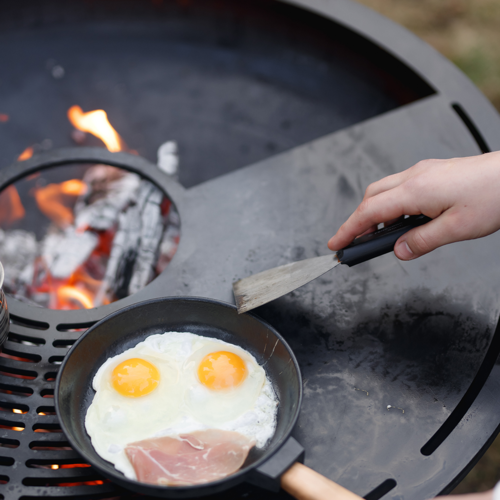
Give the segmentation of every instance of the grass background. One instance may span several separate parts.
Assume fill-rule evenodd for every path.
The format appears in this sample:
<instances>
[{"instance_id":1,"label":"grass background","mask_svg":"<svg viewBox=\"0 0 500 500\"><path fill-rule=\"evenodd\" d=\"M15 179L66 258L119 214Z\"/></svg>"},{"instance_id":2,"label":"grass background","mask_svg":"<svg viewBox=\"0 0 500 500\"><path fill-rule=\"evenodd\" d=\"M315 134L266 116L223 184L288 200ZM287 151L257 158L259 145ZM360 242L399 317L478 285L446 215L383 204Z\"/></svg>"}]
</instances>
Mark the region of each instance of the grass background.
<instances>
[{"instance_id":1,"label":"grass background","mask_svg":"<svg viewBox=\"0 0 500 500\"><path fill-rule=\"evenodd\" d=\"M476 84L500 112L500 0L357 0L405 27L427 42L458 66ZM500 434L485 454L467 476L454 490L453 494L479 492L492 488L500 478Z\"/></svg>"}]
</instances>

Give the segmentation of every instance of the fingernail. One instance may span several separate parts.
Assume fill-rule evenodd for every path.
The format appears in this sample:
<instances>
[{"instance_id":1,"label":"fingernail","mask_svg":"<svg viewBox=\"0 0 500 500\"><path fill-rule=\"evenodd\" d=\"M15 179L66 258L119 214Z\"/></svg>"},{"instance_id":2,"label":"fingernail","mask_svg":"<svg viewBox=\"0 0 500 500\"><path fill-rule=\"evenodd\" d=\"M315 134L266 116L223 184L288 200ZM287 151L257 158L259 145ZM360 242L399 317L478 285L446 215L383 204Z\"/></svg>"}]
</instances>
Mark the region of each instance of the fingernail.
<instances>
[{"instance_id":1,"label":"fingernail","mask_svg":"<svg viewBox=\"0 0 500 500\"><path fill-rule=\"evenodd\" d=\"M395 248L395 252L397 257L403 260L410 260L414 258L415 258L415 256L405 240L404 241L400 241L396 246Z\"/></svg>"}]
</instances>

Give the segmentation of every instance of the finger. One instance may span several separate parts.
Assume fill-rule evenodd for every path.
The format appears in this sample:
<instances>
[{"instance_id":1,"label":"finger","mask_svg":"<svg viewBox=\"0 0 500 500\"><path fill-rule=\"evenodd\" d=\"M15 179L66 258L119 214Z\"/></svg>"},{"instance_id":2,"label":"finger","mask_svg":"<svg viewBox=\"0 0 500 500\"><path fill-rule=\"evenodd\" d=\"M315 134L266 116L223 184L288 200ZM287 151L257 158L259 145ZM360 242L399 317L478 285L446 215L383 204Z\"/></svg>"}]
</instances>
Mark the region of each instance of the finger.
<instances>
[{"instance_id":1,"label":"finger","mask_svg":"<svg viewBox=\"0 0 500 500\"><path fill-rule=\"evenodd\" d=\"M328 241L328 247L334 251L343 248L350 243L358 236L382 222L389 221L396 219L404 215L415 215L421 213L417 203L413 202L413 196L400 186L363 201L349 218L339 229L335 235Z\"/></svg>"},{"instance_id":2,"label":"finger","mask_svg":"<svg viewBox=\"0 0 500 500\"><path fill-rule=\"evenodd\" d=\"M417 163L411 167L403 171L383 178L369 185L365 192L364 200L390 190L399 186L412 177L428 169L435 167L437 162L438 163L443 160L424 160Z\"/></svg>"},{"instance_id":3,"label":"finger","mask_svg":"<svg viewBox=\"0 0 500 500\"><path fill-rule=\"evenodd\" d=\"M435 219L417 228L413 229L399 238L395 245L394 252L400 260L412 260L428 253L441 246L464 239L457 217L450 212L446 212Z\"/></svg>"},{"instance_id":4,"label":"finger","mask_svg":"<svg viewBox=\"0 0 500 500\"><path fill-rule=\"evenodd\" d=\"M373 197L379 194L397 187L403 183L408 177L409 170L405 170L405 171L385 177L369 185L365 191L365 194L363 200Z\"/></svg>"}]
</instances>

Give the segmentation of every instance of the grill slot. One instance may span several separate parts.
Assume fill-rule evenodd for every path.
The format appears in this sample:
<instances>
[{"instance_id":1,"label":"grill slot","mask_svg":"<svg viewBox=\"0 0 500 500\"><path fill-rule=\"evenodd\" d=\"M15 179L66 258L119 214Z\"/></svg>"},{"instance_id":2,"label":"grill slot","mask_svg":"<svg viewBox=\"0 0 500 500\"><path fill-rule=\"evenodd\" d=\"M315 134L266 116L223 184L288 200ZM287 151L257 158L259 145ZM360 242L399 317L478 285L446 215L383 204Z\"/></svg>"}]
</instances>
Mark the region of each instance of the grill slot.
<instances>
[{"instance_id":1,"label":"grill slot","mask_svg":"<svg viewBox=\"0 0 500 500\"><path fill-rule=\"evenodd\" d=\"M29 407L28 406L23 404L17 403L0 402L0 411L10 412L16 414L23 414L28 412L29 411Z\"/></svg>"},{"instance_id":2,"label":"grill slot","mask_svg":"<svg viewBox=\"0 0 500 500\"><path fill-rule=\"evenodd\" d=\"M0 364L0 375L16 378L20 379L33 380L38 376L37 372L32 371L13 368L4 366Z\"/></svg>"},{"instance_id":3,"label":"grill slot","mask_svg":"<svg viewBox=\"0 0 500 500\"><path fill-rule=\"evenodd\" d=\"M8 340L12 342L27 345L36 346L45 344L45 339L42 338L25 335L10 332L8 336Z\"/></svg>"},{"instance_id":4,"label":"grill slot","mask_svg":"<svg viewBox=\"0 0 500 500\"><path fill-rule=\"evenodd\" d=\"M8 420L4 419L0 419L0 428L13 430L17 432L23 431L25 428L25 424L21 422Z\"/></svg>"},{"instance_id":5,"label":"grill slot","mask_svg":"<svg viewBox=\"0 0 500 500\"><path fill-rule=\"evenodd\" d=\"M0 393L8 395L15 395L24 397L28 397L32 395L34 391L29 387L24 387L13 385L8 384L0 383ZM8 398L2 397L3 402L9 402Z\"/></svg>"},{"instance_id":6,"label":"grill slot","mask_svg":"<svg viewBox=\"0 0 500 500\"><path fill-rule=\"evenodd\" d=\"M60 365L62 362L64 358L64 356L57 355L59 356L51 356L49 359L49 363L56 364L56 365Z\"/></svg>"},{"instance_id":7,"label":"grill slot","mask_svg":"<svg viewBox=\"0 0 500 500\"><path fill-rule=\"evenodd\" d=\"M44 390L40 391L40 395L44 398L53 398L54 396L54 389L42 389Z\"/></svg>"},{"instance_id":8,"label":"grill slot","mask_svg":"<svg viewBox=\"0 0 500 500\"><path fill-rule=\"evenodd\" d=\"M56 470L58 469L73 468L89 468L91 464L84 463L79 459L81 461L76 460L66 459L58 459L56 464L55 460L46 459L31 459L26 462L26 466L29 468L40 468Z\"/></svg>"},{"instance_id":9,"label":"grill slot","mask_svg":"<svg viewBox=\"0 0 500 500\"><path fill-rule=\"evenodd\" d=\"M4 346L3 350L0 354L0 358L4 358L13 360L20 361L27 363L36 363L41 360L41 356L37 355L29 355L29 357L25 356L23 357L22 353L17 353L17 352L7 348Z\"/></svg>"},{"instance_id":10,"label":"grill slot","mask_svg":"<svg viewBox=\"0 0 500 500\"><path fill-rule=\"evenodd\" d=\"M16 325L22 326L31 329L42 330L46 330L49 328L49 324L47 323L25 318L10 314L10 318L11 324Z\"/></svg>"},{"instance_id":11,"label":"grill slot","mask_svg":"<svg viewBox=\"0 0 500 500\"><path fill-rule=\"evenodd\" d=\"M72 451L72 448L70 447L68 442L64 441L59 442L55 441L35 441L30 443L30 448L33 450L49 451L70 450Z\"/></svg>"},{"instance_id":12,"label":"grill slot","mask_svg":"<svg viewBox=\"0 0 500 500\"><path fill-rule=\"evenodd\" d=\"M33 430L34 432L55 433L60 433L62 432L61 428L59 424L43 423L45 424L37 424L33 425Z\"/></svg>"},{"instance_id":13,"label":"grill slot","mask_svg":"<svg viewBox=\"0 0 500 500\"><path fill-rule=\"evenodd\" d=\"M87 322L87 323L65 324L60 324L56 326L57 331L64 332L77 332L82 333L87 329L94 325L97 322Z\"/></svg>"},{"instance_id":14,"label":"grill slot","mask_svg":"<svg viewBox=\"0 0 500 500\"><path fill-rule=\"evenodd\" d=\"M67 339L63 340L56 340L53 342L53 346L57 348L70 348L75 343L77 339Z\"/></svg>"},{"instance_id":15,"label":"grill slot","mask_svg":"<svg viewBox=\"0 0 500 500\"><path fill-rule=\"evenodd\" d=\"M19 441L14 439L0 438L0 447L5 448L9 448L13 449L18 447L20 444L20 442Z\"/></svg>"},{"instance_id":16,"label":"grill slot","mask_svg":"<svg viewBox=\"0 0 500 500\"><path fill-rule=\"evenodd\" d=\"M55 410L56 409L52 406L39 406L36 411L38 415L46 416L51 415L56 415Z\"/></svg>"}]
</instances>

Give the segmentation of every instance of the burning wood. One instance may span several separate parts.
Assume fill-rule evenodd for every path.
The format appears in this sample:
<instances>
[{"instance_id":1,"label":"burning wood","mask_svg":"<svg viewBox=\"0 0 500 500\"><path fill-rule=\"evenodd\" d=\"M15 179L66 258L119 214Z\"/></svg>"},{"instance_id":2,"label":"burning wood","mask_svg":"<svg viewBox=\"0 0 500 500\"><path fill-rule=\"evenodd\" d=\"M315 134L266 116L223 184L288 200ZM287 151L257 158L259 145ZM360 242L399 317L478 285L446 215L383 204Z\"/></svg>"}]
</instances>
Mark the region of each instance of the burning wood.
<instances>
[{"instance_id":1,"label":"burning wood","mask_svg":"<svg viewBox=\"0 0 500 500\"><path fill-rule=\"evenodd\" d=\"M82 265L86 262L96 247L99 239L96 233L92 231L78 231L72 225L63 231L48 234L41 243L41 255L50 274L55 278L69 278Z\"/></svg>"},{"instance_id":2,"label":"burning wood","mask_svg":"<svg viewBox=\"0 0 500 500\"><path fill-rule=\"evenodd\" d=\"M178 217L170 202L156 186L135 174L107 165L96 165L89 168L81 181L74 179L57 184L51 184L33 191L35 199L42 213L51 219L52 223L41 239L37 240L34 233L26 230L0 230L0 252L6 268L6 290L10 293L27 299L45 307L64 309L96 307L129 295L143 288L165 267L165 262L170 260L177 246L179 233ZM70 196L77 197L73 208L60 197Z\"/></svg>"},{"instance_id":3,"label":"burning wood","mask_svg":"<svg viewBox=\"0 0 500 500\"><path fill-rule=\"evenodd\" d=\"M52 222L40 237L40 230L27 231L25 222L32 214L27 215L15 185L10 186L0 194L0 222L5 230L0 230L0 250L6 273L5 290L18 297L52 309L93 308L138 292L163 270L173 257L179 241L179 217L171 203L155 185L136 174L109 165L94 165L86 170L82 179L73 179L56 183L44 183L43 171L19 181L36 183L27 189L35 199L38 210ZM88 132L102 140L110 152L127 149L125 143L110 123L104 110L85 112L78 106L72 106L68 111L68 118L75 128L73 138L80 144ZM168 142L161 146L159 153L159 167L170 175L176 175L178 164L176 143ZM29 147L19 157L20 161L27 159L34 153L34 147ZM51 143L34 146L43 148L51 147ZM40 217L34 217L35 224L40 225Z\"/></svg>"}]
</instances>

